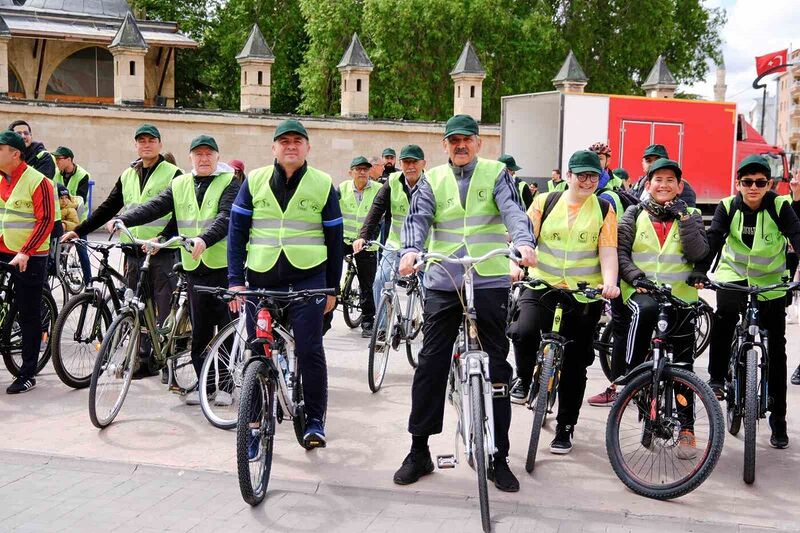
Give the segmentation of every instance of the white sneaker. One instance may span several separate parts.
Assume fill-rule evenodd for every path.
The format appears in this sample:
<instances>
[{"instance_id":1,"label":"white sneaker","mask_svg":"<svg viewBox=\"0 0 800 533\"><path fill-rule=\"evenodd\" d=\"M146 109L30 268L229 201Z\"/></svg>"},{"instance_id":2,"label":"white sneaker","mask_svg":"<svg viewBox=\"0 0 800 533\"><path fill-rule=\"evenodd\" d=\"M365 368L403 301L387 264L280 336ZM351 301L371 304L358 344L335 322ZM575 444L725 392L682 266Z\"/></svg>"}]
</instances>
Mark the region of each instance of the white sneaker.
<instances>
[{"instance_id":1,"label":"white sneaker","mask_svg":"<svg viewBox=\"0 0 800 533\"><path fill-rule=\"evenodd\" d=\"M215 406L226 407L232 405L233 401L232 395L222 390L218 390L215 395L214 402L213 402Z\"/></svg>"},{"instance_id":2,"label":"white sneaker","mask_svg":"<svg viewBox=\"0 0 800 533\"><path fill-rule=\"evenodd\" d=\"M200 405L200 396L199 391L195 390L186 394L184 398L186 405L190 405L194 406L196 405Z\"/></svg>"}]
</instances>

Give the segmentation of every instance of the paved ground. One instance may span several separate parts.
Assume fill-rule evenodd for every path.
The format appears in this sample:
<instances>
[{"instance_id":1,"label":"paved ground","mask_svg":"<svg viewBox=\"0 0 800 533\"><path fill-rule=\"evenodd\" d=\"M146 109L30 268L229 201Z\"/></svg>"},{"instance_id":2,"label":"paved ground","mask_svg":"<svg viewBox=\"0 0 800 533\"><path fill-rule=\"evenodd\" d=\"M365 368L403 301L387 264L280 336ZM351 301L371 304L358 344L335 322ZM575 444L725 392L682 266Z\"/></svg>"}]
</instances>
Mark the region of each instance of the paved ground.
<instances>
[{"instance_id":1,"label":"paved ground","mask_svg":"<svg viewBox=\"0 0 800 533\"><path fill-rule=\"evenodd\" d=\"M434 473L411 487L396 487L390 480L408 450L409 438L405 430L410 400L411 370L400 353L392 360L383 390L371 395L366 382L366 341L338 320L326 340L330 378L328 449L306 452L297 445L290 426L279 427L270 493L264 505L252 510L241 501L235 476L234 433L211 428L197 407L190 407L164 389L157 378L134 382L122 412L111 427L99 432L88 421L88 391L74 391L61 384L49 365L42 373L36 390L21 396L0 395L0 420L6 430L0 437L0 530L144 531L172 529L199 531L246 529L278 531L389 531L480 530L474 473L466 466ZM659 502L641 498L628 491L614 475L605 453L604 430L608 409L585 406L576 434L575 450L568 456L552 456L542 447L535 477L526 475L523 467L531 416L527 409L513 408L511 467L521 477L522 492L510 496L489 488L496 530L553 531L800 531L800 433L790 431L792 447L781 452L768 447L768 426L763 423L758 436L757 482L751 487L741 482L742 441L727 435L723 456L710 479L695 492L674 502ZM445 433L430 440L433 454L452 453L454 420L448 409ZM789 387L790 428L800 426L800 387ZM590 369L589 393L599 392L606 384L598 365ZM790 326L790 360L797 364L798 326ZM541 439L543 447L551 440L554 427L548 425ZM0 388L11 382L8 373L0 373Z\"/></svg>"}]
</instances>

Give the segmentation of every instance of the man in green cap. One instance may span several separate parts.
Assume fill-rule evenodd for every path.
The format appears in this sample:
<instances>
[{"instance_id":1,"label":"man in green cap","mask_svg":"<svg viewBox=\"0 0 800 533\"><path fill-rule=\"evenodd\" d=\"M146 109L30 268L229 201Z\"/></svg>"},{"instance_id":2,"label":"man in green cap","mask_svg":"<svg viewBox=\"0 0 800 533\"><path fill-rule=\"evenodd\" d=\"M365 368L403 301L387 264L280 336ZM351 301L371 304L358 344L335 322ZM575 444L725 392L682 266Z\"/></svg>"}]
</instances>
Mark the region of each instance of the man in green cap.
<instances>
[{"instance_id":1,"label":"man in green cap","mask_svg":"<svg viewBox=\"0 0 800 533\"><path fill-rule=\"evenodd\" d=\"M402 227L408 212L411 200L424 173L426 164L424 152L418 145L409 144L403 147L400 154L401 171L393 173L377 193L359 231L358 238L353 244L353 249L357 254L364 248L366 241L373 240L378 237L382 221L384 227L389 228L386 246L396 251L394 252L384 252L381 257L378 271L373 286L373 298L375 303L379 303L381 292L399 263L399 251L401 246L400 235ZM384 327L383 317L378 317L377 327Z\"/></svg>"},{"instance_id":2,"label":"man in green cap","mask_svg":"<svg viewBox=\"0 0 800 533\"><path fill-rule=\"evenodd\" d=\"M192 168L191 172L174 178L163 191L154 198L120 216L119 220L130 228L168 217L174 218L176 225L175 234L163 234L166 239L178 234L191 239L192 252L180 248L181 262L187 275L192 333L191 358L199 379L205 350L215 333L231 321L227 306L213 295L197 293L192 289L196 286L227 287L227 236L231 207L239 191L233 168L220 161L219 149L215 138L201 134L190 143L189 152ZM231 379L227 372L225 376L210 376L208 393L215 404L228 406L232 403L231 388L215 390L216 384ZM199 392L194 390L185 398L188 405L200 404Z\"/></svg>"},{"instance_id":3,"label":"man in green cap","mask_svg":"<svg viewBox=\"0 0 800 533\"><path fill-rule=\"evenodd\" d=\"M396 151L390 147L386 147L382 153L382 163L381 174L379 180L381 183L385 183L388 178L392 173L397 172L396 164Z\"/></svg>"},{"instance_id":4,"label":"man in green cap","mask_svg":"<svg viewBox=\"0 0 800 533\"><path fill-rule=\"evenodd\" d=\"M77 238L84 238L105 224L110 234L113 230L113 220L120 212L124 213L149 201L168 188L172 179L182 174L182 170L167 161L161 153L163 146L159 130L153 125L143 124L134 133L134 144L138 157L119 177L108 197L73 231L66 232L62 238L62 243ZM175 276L171 270L177 258L173 250L162 250L151 258L149 274L149 287L153 292L159 323L168 316L171 296L175 286ZM133 229L132 233L139 239L158 240L175 233L175 222L168 213L162 218ZM140 366L134 375L135 379L156 375L159 371L151 357L148 337L144 336L141 345ZM129 287L135 287L142 258L138 250L128 248L125 252L125 272ZM129 239L122 235L119 240L125 242Z\"/></svg>"},{"instance_id":5,"label":"man in green cap","mask_svg":"<svg viewBox=\"0 0 800 533\"><path fill-rule=\"evenodd\" d=\"M349 173L351 179L341 183L338 190L339 202L344 222L344 238L343 251L344 255L354 254L357 267L359 286L365 289L361 291L362 329L362 337L369 338L372 334L375 311L375 301L372 291L367 289L372 287L375 279L377 264L377 257L374 249L365 249L361 246L356 253L354 242L358 237L359 232L381 186L369 178L369 172L371 165L365 157L357 156L351 162Z\"/></svg>"},{"instance_id":6,"label":"man in green cap","mask_svg":"<svg viewBox=\"0 0 800 533\"><path fill-rule=\"evenodd\" d=\"M7 389L8 394L24 393L36 386L35 377L42 339L41 316L41 296L46 280L48 254L50 247L50 236L54 223L55 198L51 181L24 161L25 142L18 134L11 131L2 131L0 135L0 261L10 267L12 288L19 315L17 320L21 333L21 356L22 362L19 375Z\"/></svg>"},{"instance_id":7,"label":"man in green cap","mask_svg":"<svg viewBox=\"0 0 800 533\"><path fill-rule=\"evenodd\" d=\"M506 248L509 237L522 255L524 266L535 262L531 224L521 206L518 189L503 163L478 157L482 145L478 124L470 115L455 115L447 121L442 145L449 158L449 163L430 169L414 194L401 234L401 259L399 273L410 276L430 234L429 251L458 257L483 255L493 250ZM462 313L463 270L460 265L428 263L423 281L427 290L424 305L423 343L412 387L412 404L408 427L412 437L411 450L394 476L394 482L403 485L416 482L420 477L434 471L428 445L428 436L441 433L448 377L452 356L452 348L458 334ZM498 489L511 492L519 490L519 483L507 464L509 448L508 431L511 419L511 407L507 393L512 373L506 360L509 347L505 333L507 296L510 285L509 261L501 256L475 265L474 292L480 341L489 356L489 370L493 384L506 393L495 396L493 403L496 449L493 460L493 481Z\"/></svg>"},{"instance_id":8,"label":"man in green cap","mask_svg":"<svg viewBox=\"0 0 800 533\"><path fill-rule=\"evenodd\" d=\"M59 146L52 154L55 159L56 169L54 180L56 184L66 187L70 195L78 204L77 211L78 218L81 223L88 217L88 201L90 174L74 162L74 152L67 147ZM76 249L80 262L85 285L90 283L92 274L88 252L85 246L77 245Z\"/></svg>"},{"instance_id":9,"label":"man in green cap","mask_svg":"<svg viewBox=\"0 0 800 533\"><path fill-rule=\"evenodd\" d=\"M742 160L737 169L737 194L722 200L717 207L708 232L710 252L704 261L697 265L698 272L706 273L719 255L719 261L714 272L714 280L746 286L763 286L780 283L783 276L788 276L786 265L786 245L787 239L795 251L800 250L800 223L789 197L777 195L772 189L773 182L769 164L764 156L753 155ZM775 448L786 448L789 443L786 418L787 368L785 328L785 291L772 291L759 296L759 326L767 331L769 339L768 405L770 412L769 422L772 432L769 444ZM720 400L733 392L725 390L731 348L739 310L746 302L746 294L739 291L717 289L716 294L717 304L711 330L709 363L710 385Z\"/></svg>"},{"instance_id":10,"label":"man in green cap","mask_svg":"<svg viewBox=\"0 0 800 533\"><path fill-rule=\"evenodd\" d=\"M628 172L623 168L620 167L612 170L612 176L618 180L621 187L626 191L630 189L630 180Z\"/></svg>"},{"instance_id":11,"label":"man in green cap","mask_svg":"<svg viewBox=\"0 0 800 533\"><path fill-rule=\"evenodd\" d=\"M513 178L518 188L525 210L529 208L533 200L533 195L528 185L529 184L515 175L522 168L517 165L514 157L508 154L503 154L497 159L506 165L506 169Z\"/></svg>"},{"instance_id":12,"label":"man in green cap","mask_svg":"<svg viewBox=\"0 0 800 533\"><path fill-rule=\"evenodd\" d=\"M343 228L342 217L337 194L330 176L307 164L306 160L311 148L307 131L299 121L288 118L277 125L272 144L274 164L252 171L242 185L232 208L228 237L228 282L231 290L244 290L246 281L251 289L290 290L338 288L341 280L343 256L342 252ZM306 448L324 447L326 443L324 422L327 405L327 369L323 344L323 315L332 311L337 303L335 295L293 303L289 307L289 319L296 343L295 350L302 378L306 418L303 438ZM248 311L248 329L254 331L253 311ZM250 460L258 458L258 448L250 450ZM232 305L235 312L241 307L241 300Z\"/></svg>"}]
</instances>

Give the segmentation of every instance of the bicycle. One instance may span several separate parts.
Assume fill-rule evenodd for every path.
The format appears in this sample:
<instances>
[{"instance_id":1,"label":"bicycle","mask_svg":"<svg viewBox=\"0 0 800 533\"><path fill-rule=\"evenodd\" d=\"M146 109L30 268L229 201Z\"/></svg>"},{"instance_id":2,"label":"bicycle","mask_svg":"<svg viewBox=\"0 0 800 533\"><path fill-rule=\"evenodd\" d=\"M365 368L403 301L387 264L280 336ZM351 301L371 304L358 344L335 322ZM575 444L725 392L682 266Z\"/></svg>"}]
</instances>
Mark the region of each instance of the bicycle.
<instances>
[{"instance_id":1,"label":"bicycle","mask_svg":"<svg viewBox=\"0 0 800 533\"><path fill-rule=\"evenodd\" d=\"M405 344L407 359L412 368L416 368L422 341L423 309L419 276L415 273L406 277L399 277L393 268L392 278L385 283L377 309L376 318L369 345L368 370L368 383L370 390L374 393L380 390L386 374L390 350L398 350L401 343ZM404 287L406 295L405 306L402 306L396 286ZM397 251L370 240L367 245L374 244L391 254Z\"/></svg>"},{"instance_id":2,"label":"bicycle","mask_svg":"<svg viewBox=\"0 0 800 533\"><path fill-rule=\"evenodd\" d=\"M491 530L487 479L493 477L492 456L496 453L492 399L496 396L505 396L509 393L507 385L494 385L489 374L489 354L481 350L478 336L477 315L474 303L473 266L496 256L506 256L516 261L520 260L512 248L493 250L479 257L467 256L456 258L437 253L427 252L419 254L415 267L416 271L430 260L440 261L461 265L464 269L463 328L455 345L449 375L450 392L448 396L457 414L457 422L454 454L437 456L437 468L454 468L458 462L458 441L462 442L467 462L477 473L479 498L483 530Z\"/></svg>"},{"instance_id":3,"label":"bicycle","mask_svg":"<svg viewBox=\"0 0 800 533\"><path fill-rule=\"evenodd\" d=\"M93 250L95 255L99 255L99 266L97 275L92 277L90 286L86 287L83 292L70 298L59 314L53 333L53 363L56 373L63 383L75 389L82 389L89 386L98 350L114 316L122 307L120 288L124 291L127 286L126 278L109 264L110 252L115 248L135 250L135 245L113 242L90 242L78 240L74 244Z\"/></svg>"},{"instance_id":4,"label":"bicycle","mask_svg":"<svg viewBox=\"0 0 800 533\"><path fill-rule=\"evenodd\" d=\"M243 380L236 427L237 469L240 489L243 499L252 506L259 504L265 497L270 477L276 426L285 419L292 421L296 439L304 449L305 415L302 381L294 351L295 342L289 325L287 311L289 304L320 296L335 295L335 289L321 289L284 292L280 291L258 290L231 291L223 288L196 286L195 291L213 294L227 302L237 297L252 298L244 304L254 306L256 319L255 338L249 339L244 350L246 360L243 371ZM247 314L242 310L240 316Z\"/></svg>"},{"instance_id":5,"label":"bicycle","mask_svg":"<svg viewBox=\"0 0 800 533\"><path fill-rule=\"evenodd\" d=\"M696 315L703 306L703 302L688 303L673 296L670 285L648 287L648 293L658 304L658 319L647 360L616 381L617 386L624 386L609 413L606 431L606 450L614 472L625 485L637 494L650 498L662 500L677 498L692 491L705 481L715 468L724 444L723 414L711 388L693 372L674 362L670 336L673 309L689 310Z\"/></svg>"},{"instance_id":6,"label":"bicycle","mask_svg":"<svg viewBox=\"0 0 800 533\"><path fill-rule=\"evenodd\" d=\"M12 285L12 272L16 272L16 268L0 261L0 350L5 366L14 377L19 377L22 365L22 333L18 320L19 312L16 303L16 298L20 296ZM37 374L45 367L51 356L52 344L52 335L57 313L57 306L49 290L45 287L42 292L41 306L42 341L35 373Z\"/></svg>"},{"instance_id":7,"label":"bicycle","mask_svg":"<svg viewBox=\"0 0 800 533\"><path fill-rule=\"evenodd\" d=\"M747 484L752 484L755 479L756 434L758 420L765 417L768 409L769 345L768 332L759 326L758 296L769 291L782 290L789 291L800 287L800 282L788 282L788 277L784 277L781 283L765 286L747 286L723 282L711 282L710 288L738 291L747 294L747 305L741 312L732 347L725 393L727 430L731 435L737 436L744 422L744 446L743 481Z\"/></svg>"},{"instance_id":8,"label":"bicycle","mask_svg":"<svg viewBox=\"0 0 800 533\"><path fill-rule=\"evenodd\" d=\"M563 306L560 299L556 303L550 332L542 334L528 396L524 405L534 412L533 422L527 452L525 469L528 473L532 473L535 468L535 463L541 429L545 425L547 414L552 413L557 397L565 346L569 341L560 334L562 322ZM550 284L543 280L534 279L518 283L530 289L543 285L548 289L547 294L554 292L570 297L575 294L580 294L591 300L602 300L601 290L589 287L587 282L578 282L576 289L557 287Z\"/></svg>"},{"instance_id":9,"label":"bicycle","mask_svg":"<svg viewBox=\"0 0 800 533\"><path fill-rule=\"evenodd\" d=\"M145 258L141 266L135 291L128 291L122 307L107 330L99 350L91 376L89 391L89 415L94 426L101 429L111 424L121 409L128 392L133 375L138 365L141 331L150 338L155 364L160 368L167 367L167 385L171 391L184 395L196 386L197 378L191 360L191 328L185 280L181 277L172 298L170 313L161 326L156 323L155 307L152 297L145 289L152 253L176 244L188 247L188 240L178 235L162 243L137 239L119 220L114 227L126 234L133 243L144 248ZM176 271L181 272L182 267L178 267ZM105 404L110 397L110 405Z\"/></svg>"},{"instance_id":10,"label":"bicycle","mask_svg":"<svg viewBox=\"0 0 800 533\"><path fill-rule=\"evenodd\" d=\"M242 312L234 320L219 331L209 344L200 374L199 387L201 410L208 421L214 426L221 429L232 429L236 426L245 366L247 344L246 315ZM224 391L231 396L228 401L221 401L213 391Z\"/></svg>"},{"instance_id":11,"label":"bicycle","mask_svg":"<svg viewBox=\"0 0 800 533\"><path fill-rule=\"evenodd\" d=\"M344 259L347 264L345 277L341 293L338 299L338 303L342 305L343 318L346 324L349 328L354 329L360 326L363 318L362 309L362 290L359 282L357 265L353 254L347 254ZM344 239L345 244L351 245L355 239ZM371 291L372 287L368 287L363 290Z\"/></svg>"}]
</instances>

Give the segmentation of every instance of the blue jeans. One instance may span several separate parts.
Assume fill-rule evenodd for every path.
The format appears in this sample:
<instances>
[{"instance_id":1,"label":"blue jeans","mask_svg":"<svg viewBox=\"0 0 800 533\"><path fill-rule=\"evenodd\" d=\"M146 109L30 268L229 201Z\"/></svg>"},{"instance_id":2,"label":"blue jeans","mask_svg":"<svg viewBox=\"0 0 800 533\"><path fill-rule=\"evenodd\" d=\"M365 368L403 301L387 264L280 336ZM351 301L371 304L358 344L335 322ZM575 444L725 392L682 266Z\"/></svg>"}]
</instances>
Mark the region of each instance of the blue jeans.
<instances>
[{"instance_id":1,"label":"blue jeans","mask_svg":"<svg viewBox=\"0 0 800 533\"><path fill-rule=\"evenodd\" d=\"M390 252L384 251L384 255L380 258L373 286L373 294L376 310L376 315L378 313L381 299L381 295L386 282L391 280L394 272L399 268L399 260L400 262L399 252ZM383 313L376 318L376 327L383 327ZM419 271L418 275L420 279L421 296L424 298L424 288L422 284L423 277L423 273Z\"/></svg>"}]
</instances>

